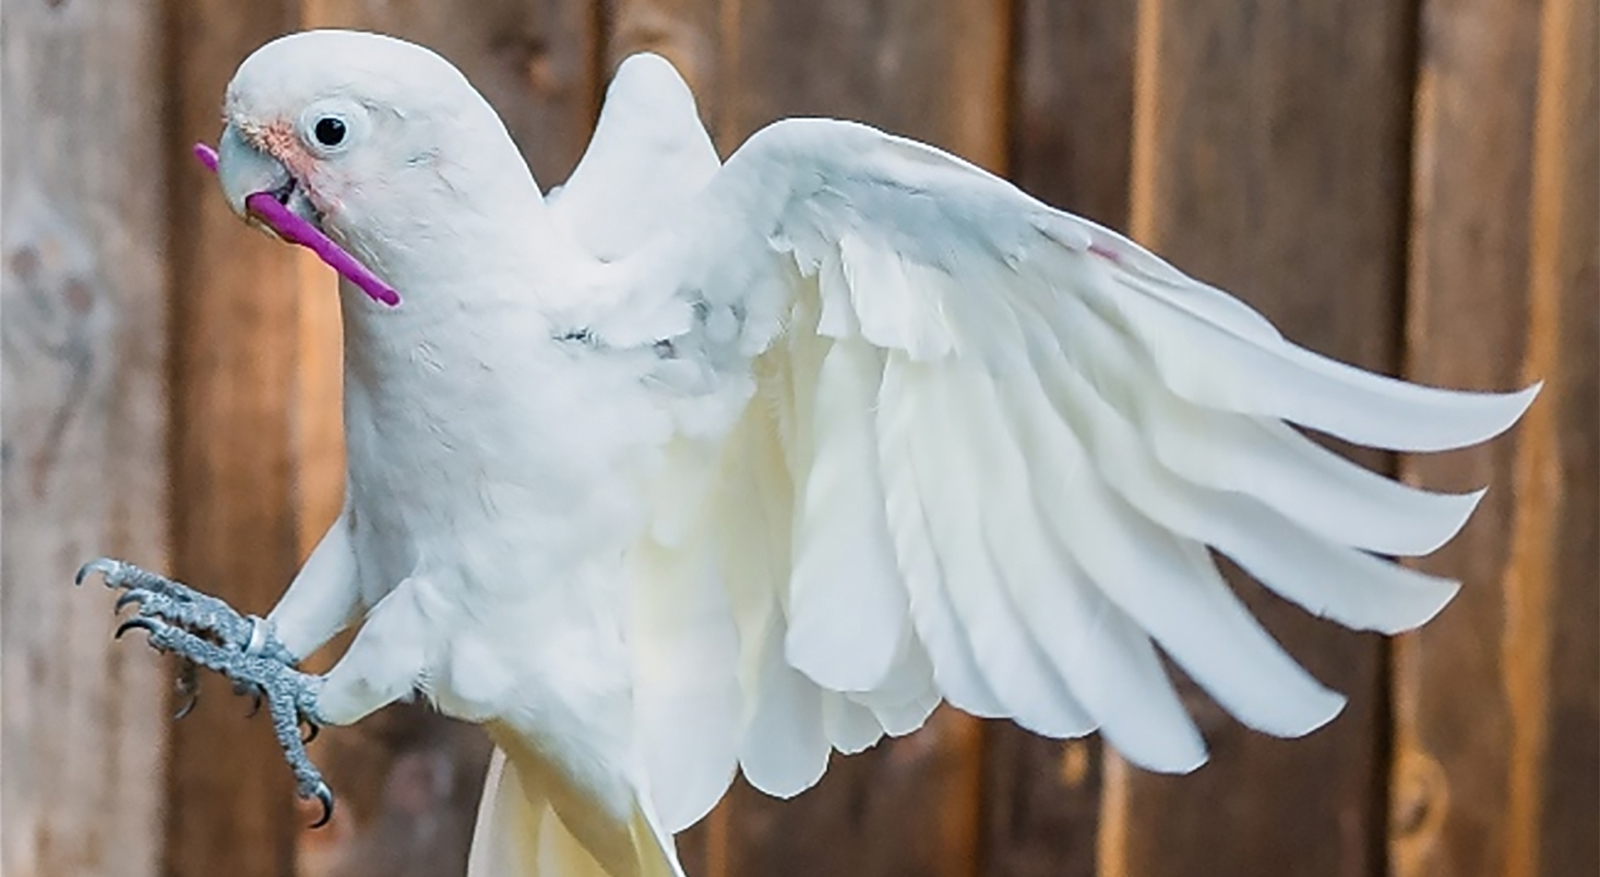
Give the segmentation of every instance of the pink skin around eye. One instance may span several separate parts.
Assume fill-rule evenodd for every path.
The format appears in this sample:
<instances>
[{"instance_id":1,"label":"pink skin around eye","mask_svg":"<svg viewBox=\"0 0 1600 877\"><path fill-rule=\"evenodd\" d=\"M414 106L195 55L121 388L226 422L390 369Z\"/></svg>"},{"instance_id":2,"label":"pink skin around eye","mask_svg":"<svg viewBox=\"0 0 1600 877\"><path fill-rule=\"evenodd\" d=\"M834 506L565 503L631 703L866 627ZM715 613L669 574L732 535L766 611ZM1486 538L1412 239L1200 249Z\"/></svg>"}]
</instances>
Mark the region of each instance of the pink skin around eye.
<instances>
[{"instance_id":1,"label":"pink skin around eye","mask_svg":"<svg viewBox=\"0 0 1600 877\"><path fill-rule=\"evenodd\" d=\"M257 192L246 197L246 210L258 217L286 241L306 247L337 272L360 288L374 300L391 307L399 305L401 299L397 292L317 228L292 212L268 192ZM214 149L203 142L195 144L193 151L197 159L215 174L219 157Z\"/></svg>"}]
</instances>

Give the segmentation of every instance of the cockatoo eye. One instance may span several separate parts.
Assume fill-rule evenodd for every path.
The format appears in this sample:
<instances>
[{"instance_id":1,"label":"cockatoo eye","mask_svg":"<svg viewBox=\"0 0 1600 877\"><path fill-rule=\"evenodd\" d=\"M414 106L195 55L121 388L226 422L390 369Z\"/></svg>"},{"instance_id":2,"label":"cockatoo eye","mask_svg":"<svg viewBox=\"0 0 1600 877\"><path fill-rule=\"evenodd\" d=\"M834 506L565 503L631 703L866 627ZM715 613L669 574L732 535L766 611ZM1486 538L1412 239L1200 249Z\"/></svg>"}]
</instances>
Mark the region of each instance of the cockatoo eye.
<instances>
[{"instance_id":1,"label":"cockatoo eye","mask_svg":"<svg viewBox=\"0 0 1600 877\"><path fill-rule=\"evenodd\" d=\"M368 125L366 113L359 104L340 98L331 98L314 103L303 110L299 118L299 136L309 150L315 155L326 157L349 150L364 138Z\"/></svg>"},{"instance_id":2,"label":"cockatoo eye","mask_svg":"<svg viewBox=\"0 0 1600 877\"><path fill-rule=\"evenodd\" d=\"M313 136L317 143L326 148L335 148L343 144L346 137L348 128L344 120L340 117L332 115L326 115L316 120L313 129Z\"/></svg>"}]
</instances>

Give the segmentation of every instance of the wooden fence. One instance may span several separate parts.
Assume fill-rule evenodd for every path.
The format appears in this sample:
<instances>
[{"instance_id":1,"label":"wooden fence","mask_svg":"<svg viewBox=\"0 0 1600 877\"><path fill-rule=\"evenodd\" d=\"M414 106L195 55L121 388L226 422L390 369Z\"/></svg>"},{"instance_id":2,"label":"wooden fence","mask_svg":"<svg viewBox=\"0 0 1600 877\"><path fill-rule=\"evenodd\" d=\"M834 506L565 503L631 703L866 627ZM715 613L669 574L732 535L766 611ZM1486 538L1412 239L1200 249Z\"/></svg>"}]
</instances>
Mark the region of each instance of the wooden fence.
<instances>
[{"instance_id":1,"label":"wooden fence","mask_svg":"<svg viewBox=\"0 0 1600 877\"><path fill-rule=\"evenodd\" d=\"M457 62L502 112L543 184L559 182L581 154L608 73L625 53L650 47L680 63L724 152L767 120L799 113L857 118L942 145L1013 178L1044 199L1123 229L1261 308L1295 339L1343 359L1427 382L1504 390L1541 377L1548 387L1518 431L1486 448L1422 459L1360 454L1362 461L1444 489L1495 485L1464 535L1423 565L1468 581L1455 604L1424 631L1392 641L1334 629L1243 585L1249 603L1318 677L1352 697L1336 723L1302 741L1274 741L1242 729L1196 692L1186 695L1213 747L1214 761L1191 777L1156 777L1128 767L1094 740L1061 743L942 712L926 731L836 763L820 787L788 803L741 788L681 841L691 875L1165 876L1202 875L1582 877L1600 872L1600 606L1597 602L1598 195L1597 20L1595 0L658 0L6 0L3 13L4 527L0 840L9 877L247 877L459 874L486 746L476 732L405 705L316 744L345 805L332 828L308 834L265 724L217 684L183 723L168 722L170 669L135 640L112 644L109 597L67 585L79 561L106 552L165 568L257 612L269 607L339 503L338 328L327 274L237 222L186 146L216 135L220 94L236 63L263 41L296 28L336 25L383 30L429 44Z\"/></svg>"}]
</instances>

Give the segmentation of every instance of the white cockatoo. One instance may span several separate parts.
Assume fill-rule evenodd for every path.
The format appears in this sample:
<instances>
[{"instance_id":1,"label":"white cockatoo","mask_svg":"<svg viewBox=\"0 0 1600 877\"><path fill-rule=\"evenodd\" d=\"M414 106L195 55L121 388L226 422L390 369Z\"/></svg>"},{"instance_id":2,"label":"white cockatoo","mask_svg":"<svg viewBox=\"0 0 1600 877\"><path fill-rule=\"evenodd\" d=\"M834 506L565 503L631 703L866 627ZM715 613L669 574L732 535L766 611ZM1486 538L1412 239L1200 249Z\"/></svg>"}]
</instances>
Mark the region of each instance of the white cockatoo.
<instances>
[{"instance_id":1,"label":"white cockatoo","mask_svg":"<svg viewBox=\"0 0 1600 877\"><path fill-rule=\"evenodd\" d=\"M721 164L684 83L663 58L638 54L620 65L588 151L566 186L543 196L497 114L451 64L418 45L362 32L316 31L276 39L245 60L227 90L219 182L233 208L293 239L275 208L349 260L342 290L348 478L345 508L267 620L237 617L225 604L115 561L97 562L156 643L265 693L305 794L328 794L297 741L296 720L346 725L418 689L447 714L486 725L498 745L470 868L477 877L680 876L671 836L708 812L740 769L759 790L790 797L817 782L834 750L850 754L918 728L941 701L1061 739L1100 731L1129 761L1154 771L1191 771L1206 749L1161 663L1157 646L1244 725L1275 736L1302 736L1334 718L1345 701L1306 673L1258 624L1217 572L1208 545L1305 610L1355 629L1400 632L1429 620L1458 585L1382 559L1430 553L1460 530L1481 496L1430 493L1375 475L1312 443L1290 424L1377 448L1429 452L1481 443L1511 426L1535 395L1447 392L1372 374L1294 346L1248 305L1185 275L1119 234L1041 203L996 176L932 147L842 120L790 119L763 128ZM343 660L320 678L292 668L358 615L361 627Z\"/></svg>"}]
</instances>

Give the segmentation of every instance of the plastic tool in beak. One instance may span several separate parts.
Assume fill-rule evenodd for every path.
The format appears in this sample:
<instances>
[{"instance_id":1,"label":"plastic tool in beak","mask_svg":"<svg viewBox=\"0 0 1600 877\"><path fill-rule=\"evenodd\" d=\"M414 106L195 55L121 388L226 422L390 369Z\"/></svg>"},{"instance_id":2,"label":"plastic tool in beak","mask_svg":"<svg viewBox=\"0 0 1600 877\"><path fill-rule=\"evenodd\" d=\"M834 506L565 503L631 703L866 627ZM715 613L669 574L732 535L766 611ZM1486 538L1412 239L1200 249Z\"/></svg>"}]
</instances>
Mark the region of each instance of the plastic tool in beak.
<instances>
[{"instance_id":1,"label":"plastic tool in beak","mask_svg":"<svg viewBox=\"0 0 1600 877\"><path fill-rule=\"evenodd\" d=\"M401 300L398 292L316 227L291 211L268 191L250 194L245 201L247 211L260 219L284 240L307 248L338 273L361 289L375 301L391 307L399 305ZM217 172L218 156L214 148L202 142L193 147L194 156L213 173Z\"/></svg>"}]
</instances>

